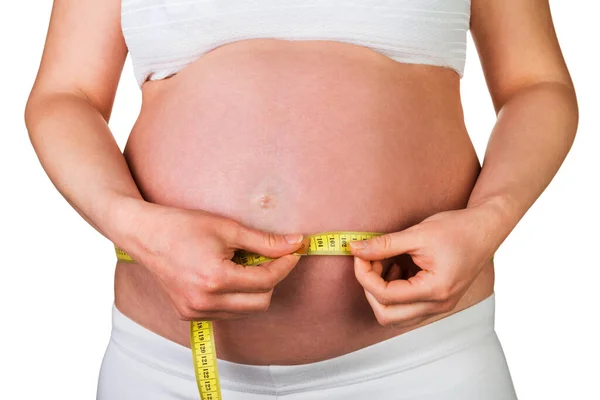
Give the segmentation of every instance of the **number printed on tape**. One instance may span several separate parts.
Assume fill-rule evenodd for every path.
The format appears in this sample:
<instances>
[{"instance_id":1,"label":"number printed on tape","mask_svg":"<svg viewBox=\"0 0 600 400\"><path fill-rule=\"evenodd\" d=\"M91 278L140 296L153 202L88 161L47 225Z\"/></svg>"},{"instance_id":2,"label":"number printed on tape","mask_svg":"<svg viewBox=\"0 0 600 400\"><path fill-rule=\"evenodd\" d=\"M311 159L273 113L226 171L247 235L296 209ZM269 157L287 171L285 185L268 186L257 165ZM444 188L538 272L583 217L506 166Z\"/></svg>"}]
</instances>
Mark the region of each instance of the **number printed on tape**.
<instances>
[{"instance_id":1,"label":"number printed on tape","mask_svg":"<svg viewBox=\"0 0 600 400\"><path fill-rule=\"evenodd\" d=\"M195 321L190 323L190 337L193 360L197 383L201 400L222 400L219 380L216 351L214 340L212 321ZM382 234L367 232L328 232L320 234L307 236L302 248L298 250L298 255L351 255L349 245L350 241L369 239ZM248 266L261 264L272 259L267 257L240 250L235 252L232 260L237 263ZM117 258L121 261L134 262L128 254L114 245Z\"/></svg>"}]
</instances>

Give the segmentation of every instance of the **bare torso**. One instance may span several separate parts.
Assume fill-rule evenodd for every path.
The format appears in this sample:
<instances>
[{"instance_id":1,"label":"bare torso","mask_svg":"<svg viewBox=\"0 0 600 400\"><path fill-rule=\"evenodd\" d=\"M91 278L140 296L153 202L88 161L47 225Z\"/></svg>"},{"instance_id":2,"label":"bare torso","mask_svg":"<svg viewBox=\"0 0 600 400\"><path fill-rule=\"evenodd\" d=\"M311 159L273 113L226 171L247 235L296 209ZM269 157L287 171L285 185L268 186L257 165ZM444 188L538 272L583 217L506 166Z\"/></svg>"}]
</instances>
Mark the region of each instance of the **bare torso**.
<instances>
[{"instance_id":1,"label":"bare torso","mask_svg":"<svg viewBox=\"0 0 600 400\"><path fill-rule=\"evenodd\" d=\"M437 212L464 207L481 168L464 125L457 74L452 70L433 66L401 64L364 47L336 42L261 39L231 43L208 53L170 79L143 84L143 109L126 145L125 156L143 197L150 202L190 209L201 209L232 218L250 227L277 233L315 233L337 230L393 232L404 229ZM403 333L409 329L379 326L352 269L352 257L303 257L290 275L275 288L269 311L243 319L215 321L215 333L220 359L253 364L298 364L334 357ZM168 339L189 347L189 323L178 319L165 294L142 265L118 263L116 274L116 306L127 316ZM493 267L490 261L452 313L489 297L493 289Z\"/></svg>"}]
</instances>

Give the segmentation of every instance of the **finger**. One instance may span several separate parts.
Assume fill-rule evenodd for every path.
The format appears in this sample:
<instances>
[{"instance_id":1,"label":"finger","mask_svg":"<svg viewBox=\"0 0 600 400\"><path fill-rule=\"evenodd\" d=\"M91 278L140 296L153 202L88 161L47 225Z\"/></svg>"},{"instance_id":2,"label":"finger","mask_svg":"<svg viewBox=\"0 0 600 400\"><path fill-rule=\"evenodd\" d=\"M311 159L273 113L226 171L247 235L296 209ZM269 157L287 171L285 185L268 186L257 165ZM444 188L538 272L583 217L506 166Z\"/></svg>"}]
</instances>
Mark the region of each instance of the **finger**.
<instances>
[{"instance_id":1,"label":"finger","mask_svg":"<svg viewBox=\"0 0 600 400\"><path fill-rule=\"evenodd\" d=\"M271 300L273 290L261 293L232 293L210 296L206 297L206 303L210 308L212 312L220 312L238 314L247 314L251 313L264 312L268 310Z\"/></svg>"},{"instance_id":2,"label":"finger","mask_svg":"<svg viewBox=\"0 0 600 400\"><path fill-rule=\"evenodd\" d=\"M365 295L373 311L378 322L383 326L392 325L399 325L410 326L415 325L429 318L437 312L436 304L431 302L417 302L408 304L392 305L381 305L372 293L365 290Z\"/></svg>"},{"instance_id":3,"label":"finger","mask_svg":"<svg viewBox=\"0 0 600 400\"><path fill-rule=\"evenodd\" d=\"M400 279L402 274L401 268L396 264L392 264L390 268L388 270L385 276L385 280L389 282L390 281Z\"/></svg>"},{"instance_id":4,"label":"finger","mask_svg":"<svg viewBox=\"0 0 600 400\"><path fill-rule=\"evenodd\" d=\"M381 273L374 269L371 262L357 257L354 258L355 275L360 284L377 299L380 304L387 305L432 300L432 294L431 273L425 271L421 271L413 277L407 280L400 280L386 281L381 277Z\"/></svg>"},{"instance_id":5,"label":"finger","mask_svg":"<svg viewBox=\"0 0 600 400\"><path fill-rule=\"evenodd\" d=\"M184 312L179 311L175 309L174 311L180 320L187 321L195 321L214 320L233 319L237 319L242 318L247 316L247 313L235 313L219 311L219 312L206 311L202 311L188 310Z\"/></svg>"},{"instance_id":6,"label":"finger","mask_svg":"<svg viewBox=\"0 0 600 400\"><path fill-rule=\"evenodd\" d=\"M373 272L379 276L381 276L383 275L384 267L382 261L376 260L378 261L372 261L371 264L371 268Z\"/></svg>"},{"instance_id":7,"label":"finger","mask_svg":"<svg viewBox=\"0 0 600 400\"><path fill-rule=\"evenodd\" d=\"M214 288L216 292L224 293L239 292L248 292L252 293L267 292L272 289L291 272L298 262L301 256L295 255L287 255L269 262L254 266L245 266L237 264L230 260L224 260L224 274L223 281L219 287Z\"/></svg>"},{"instance_id":8,"label":"finger","mask_svg":"<svg viewBox=\"0 0 600 400\"><path fill-rule=\"evenodd\" d=\"M299 249L303 243L303 235L299 234L279 235L252 229L236 223L230 228L226 234L226 238L229 245L236 249L244 249L268 257L275 258L292 253Z\"/></svg>"},{"instance_id":9,"label":"finger","mask_svg":"<svg viewBox=\"0 0 600 400\"><path fill-rule=\"evenodd\" d=\"M368 240L354 241L350 241L350 248L352 253L356 256L366 260L380 260L407 253L413 252L419 248L419 237L414 229L409 229L403 231L376 236Z\"/></svg>"}]
</instances>

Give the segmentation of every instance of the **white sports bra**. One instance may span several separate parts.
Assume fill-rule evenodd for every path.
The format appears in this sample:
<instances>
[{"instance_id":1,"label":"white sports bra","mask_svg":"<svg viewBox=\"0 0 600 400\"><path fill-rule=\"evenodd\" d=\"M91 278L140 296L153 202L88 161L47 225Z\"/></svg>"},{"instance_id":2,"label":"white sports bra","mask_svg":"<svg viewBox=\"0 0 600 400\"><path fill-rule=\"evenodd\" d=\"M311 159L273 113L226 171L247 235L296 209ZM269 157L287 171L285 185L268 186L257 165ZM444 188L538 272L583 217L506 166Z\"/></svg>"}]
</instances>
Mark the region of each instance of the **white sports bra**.
<instances>
[{"instance_id":1,"label":"white sports bra","mask_svg":"<svg viewBox=\"0 0 600 400\"><path fill-rule=\"evenodd\" d=\"M230 42L254 38L274 38L290 40L329 40L352 43L370 48L399 62L440 66L454 69L462 78L466 53L466 38L470 20L470 0L221 0L122 0L121 19L123 33L132 59L135 76L140 87L146 80L158 80L173 75L208 51Z\"/></svg>"}]
</instances>

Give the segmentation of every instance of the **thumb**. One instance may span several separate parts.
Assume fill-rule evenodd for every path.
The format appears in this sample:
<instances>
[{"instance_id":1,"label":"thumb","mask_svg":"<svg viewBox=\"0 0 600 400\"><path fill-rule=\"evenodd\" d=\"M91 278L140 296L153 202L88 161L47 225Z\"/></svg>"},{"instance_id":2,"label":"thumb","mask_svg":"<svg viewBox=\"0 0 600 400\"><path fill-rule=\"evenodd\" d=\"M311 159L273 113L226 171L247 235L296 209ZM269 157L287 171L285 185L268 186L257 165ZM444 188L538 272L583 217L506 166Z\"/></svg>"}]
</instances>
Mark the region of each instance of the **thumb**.
<instances>
[{"instance_id":1,"label":"thumb","mask_svg":"<svg viewBox=\"0 0 600 400\"><path fill-rule=\"evenodd\" d=\"M365 260L380 260L393 257L402 254L411 253L418 249L418 235L411 229L407 229L402 231L393 233L386 234L374 237L368 240L354 241L350 241L350 249L353 255Z\"/></svg>"},{"instance_id":2,"label":"thumb","mask_svg":"<svg viewBox=\"0 0 600 400\"><path fill-rule=\"evenodd\" d=\"M230 241L229 244L237 249L247 250L266 257L277 258L287 254L291 254L300 248L303 244L303 235L299 234L278 235L273 233L260 231L240 225L239 224Z\"/></svg>"}]
</instances>

